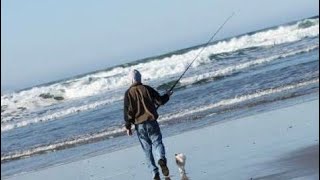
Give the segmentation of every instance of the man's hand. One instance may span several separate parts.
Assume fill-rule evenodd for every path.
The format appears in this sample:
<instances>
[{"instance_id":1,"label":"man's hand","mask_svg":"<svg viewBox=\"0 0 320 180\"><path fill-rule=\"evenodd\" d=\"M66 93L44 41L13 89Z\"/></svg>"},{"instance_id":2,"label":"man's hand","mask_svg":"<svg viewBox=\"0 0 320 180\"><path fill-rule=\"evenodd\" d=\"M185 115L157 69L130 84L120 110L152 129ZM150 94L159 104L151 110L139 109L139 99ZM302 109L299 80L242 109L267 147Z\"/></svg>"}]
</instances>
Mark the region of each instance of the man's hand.
<instances>
[{"instance_id":1,"label":"man's hand","mask_svg":"<svg viewBox=\"0 0 320 180\"><path fill-rule=\"evenodd\" d=\"M167 89L166 93L169 97L170 96L173 94L173 91L168 91Z\"/></svg>"},{"instance_id":2,"label":"man's hand","mask_svg":"<svg viewBox=\"0 0 320 180\"><path fill-rule=\"evenodd\" d=\"M126 129L126 132L128 136L132 136L132 130L130 129Z\"/></svg>"}]
</instances>

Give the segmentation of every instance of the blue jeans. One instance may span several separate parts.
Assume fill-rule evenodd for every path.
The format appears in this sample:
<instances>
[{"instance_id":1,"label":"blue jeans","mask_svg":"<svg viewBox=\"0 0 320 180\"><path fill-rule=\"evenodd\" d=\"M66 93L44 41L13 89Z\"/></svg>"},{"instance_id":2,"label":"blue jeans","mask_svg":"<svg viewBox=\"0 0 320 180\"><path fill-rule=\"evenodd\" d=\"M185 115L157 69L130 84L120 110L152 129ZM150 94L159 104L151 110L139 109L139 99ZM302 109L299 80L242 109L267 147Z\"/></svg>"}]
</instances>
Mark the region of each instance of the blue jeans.
<instances>
[{"instance_id":1,"label":"blue jeans","mask_svg":"<svg viewBox=\"0 0 320 180\"><path fill-rule=\"evenodd\" d=\"M155 162L158 162L160 158L166 161L165 154L165 150L164 146L162 142L162 136L158 122L155 120L150 120L144 122L140 124L136 124L135 127L141 146L146 156L147 163L148 167L152 170L153 175L154 175L159 172L158 167L157 167ZM153 156L153 151L154 153L155 156Z\"/></svg>"}]
</instances>

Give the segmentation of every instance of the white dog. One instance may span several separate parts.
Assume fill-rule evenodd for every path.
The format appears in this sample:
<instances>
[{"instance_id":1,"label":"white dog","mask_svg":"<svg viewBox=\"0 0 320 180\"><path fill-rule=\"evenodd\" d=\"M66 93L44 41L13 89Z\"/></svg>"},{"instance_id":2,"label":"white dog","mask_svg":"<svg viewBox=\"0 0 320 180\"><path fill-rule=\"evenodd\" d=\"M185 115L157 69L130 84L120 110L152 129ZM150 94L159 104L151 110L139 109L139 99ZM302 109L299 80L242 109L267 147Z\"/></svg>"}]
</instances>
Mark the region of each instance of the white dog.
<instances>
[{"instance_id":1,"label":"white dog","mask_svg":"<svg viewBox=\"0 0 320 180\"><path fill-rule=\"evenodd\" d=\"M186 160L186 156L184 154L180 153L176 154L175 153L175 158L177 166L178 166L181 178L181 180L189 180L189 179L186 175L185 166Z\"/></svg>"}]
</instances>

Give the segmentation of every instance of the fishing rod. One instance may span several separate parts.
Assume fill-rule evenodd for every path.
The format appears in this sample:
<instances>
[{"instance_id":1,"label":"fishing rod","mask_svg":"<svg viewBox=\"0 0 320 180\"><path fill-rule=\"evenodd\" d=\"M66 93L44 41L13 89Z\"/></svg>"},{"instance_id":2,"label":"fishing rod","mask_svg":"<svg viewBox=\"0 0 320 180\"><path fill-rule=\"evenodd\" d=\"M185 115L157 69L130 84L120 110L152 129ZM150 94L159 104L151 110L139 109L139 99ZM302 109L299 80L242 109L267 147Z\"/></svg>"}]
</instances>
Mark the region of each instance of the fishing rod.
<instances>
[{"instance_id":1,"label":"fishing rod","mask_svg":"<svg viewBox=\"0 0 320 180\"><path fill-rule=\"evenodd\" d=\"M202 52L210 43L213 39L223 27L234 15L234 13L232 13L224 22L217 30L204 46L202 48L198 54L197 54L193 60L187 67L185 70L174 84L169 90L169 92L172 91L181 79L191 66L199 56Z\"/></svg>"},{"instance_id":2,"label":"fishing rod","mask_svg":"<svg viewBox=\"0 0 320 180\"><path fill-rule=\"evenodd\" d=\"M184 75L195 61L206 47L208 46L213 39L224 26L234 15L235 13L233 12L224 22L211 37L206 44L202 48L192 61L187 67L183 73L181 75L175 82L173 85L167 92L171 92L179 82ZM158 108L156 109L158 109L160 105L156 107Z\"/></svg>"}]
</instances>

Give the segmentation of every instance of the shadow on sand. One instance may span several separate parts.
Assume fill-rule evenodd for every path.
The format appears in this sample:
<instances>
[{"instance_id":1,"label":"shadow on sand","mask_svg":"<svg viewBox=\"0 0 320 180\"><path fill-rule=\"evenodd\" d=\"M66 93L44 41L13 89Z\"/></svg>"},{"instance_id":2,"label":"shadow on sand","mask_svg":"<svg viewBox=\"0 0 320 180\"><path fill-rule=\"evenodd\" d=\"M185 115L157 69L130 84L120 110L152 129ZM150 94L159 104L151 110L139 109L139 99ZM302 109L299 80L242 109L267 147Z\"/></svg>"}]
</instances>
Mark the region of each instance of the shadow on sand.
<instances>
[{"instance_id":1,"label":"shadow on sand","mask_svg":"<svg viewBox=\"0 0 320 180\"><path fill-rule=\"evenodd\" d=\"M319 144L315 145L314 145L294 151L282 157L276 161L274 162L268 163L267 166L281 167L280 172L278 171L274 174L265 175L265 176L250 178L253 180L264 180L269 179L278 180L291 179L301 177L310 177L318 179L319 177Z\"/></svg>"}]
</instances>

